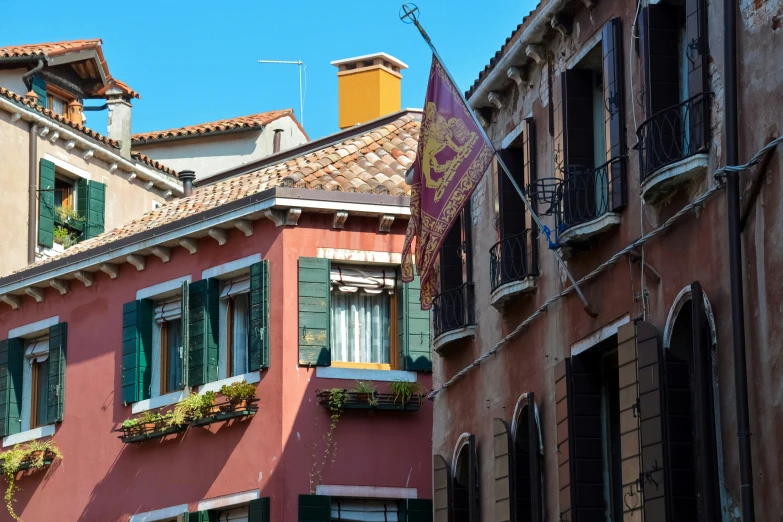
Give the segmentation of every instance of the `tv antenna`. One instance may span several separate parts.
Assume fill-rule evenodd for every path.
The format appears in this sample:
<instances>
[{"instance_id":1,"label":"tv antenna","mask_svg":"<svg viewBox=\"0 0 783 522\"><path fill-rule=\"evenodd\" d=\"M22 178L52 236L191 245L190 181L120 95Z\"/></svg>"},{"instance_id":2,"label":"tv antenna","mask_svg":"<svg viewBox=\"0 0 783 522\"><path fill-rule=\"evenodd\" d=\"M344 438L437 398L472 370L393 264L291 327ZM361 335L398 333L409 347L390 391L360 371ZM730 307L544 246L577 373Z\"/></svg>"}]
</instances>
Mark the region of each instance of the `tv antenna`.
<instances>
[{"instance_id":1,"label":"tv antenna","mask_svg":"<svg viewBox=\"0 0 783 522\"><path fill-rule=\"evenodd\" d=\"M299 70L299 91L300 111L299 122L304 128L303 105L304 97L302 80L303 70L304 68L305 80L305 89L306 87L306 67L301 60L295 61L273 60L258 60L258 63L265 64L274 64L297 65Z\"/></svg>"}]
</instances>

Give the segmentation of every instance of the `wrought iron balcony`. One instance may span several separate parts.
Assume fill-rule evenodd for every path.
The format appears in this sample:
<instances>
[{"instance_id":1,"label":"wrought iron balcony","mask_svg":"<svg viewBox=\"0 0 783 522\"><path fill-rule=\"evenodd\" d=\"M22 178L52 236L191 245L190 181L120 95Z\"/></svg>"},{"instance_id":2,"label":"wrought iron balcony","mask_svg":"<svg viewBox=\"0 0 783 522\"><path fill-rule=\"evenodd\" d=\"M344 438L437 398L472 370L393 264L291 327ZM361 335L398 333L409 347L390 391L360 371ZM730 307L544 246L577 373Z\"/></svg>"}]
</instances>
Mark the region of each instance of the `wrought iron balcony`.
<instances>
[{"instance_id":1,"label":"wrought iron balcony","mask_svg":"<svg viewBox=\"0 0 783 522\"><path fill-rule=\"evenodd\" d=\"M473 283L466 283L456 288L444 292L438 295L433 298L433 317L434 337L436 338L444 333L463 328L467 326L475 324L474 293Z\"/></svg>"},{"instance_id":2,"label":"wrought iron balcony","mask_svg":"<svg viewBox=\"0 0 783 522\"><path fill-rule=\"evenodd\" d=\"M493 292L501 285L512 282L522 280L531 275L537 275L537 264L530 239L532 231L528 229L522 233L508 237L496 243L490 250L490 260L491 288Z\"/></svg>"},{"instance_id":3,"label":"wrought iron balcony","mask_svg":"<svg viewBox=\"0 0 783 522\"><path fill-rule=\"evenodd\" d=\"M566 167L563 180L560 187L559 204L557 208L557 224L558 234L572 227L597 219L610 211L612 207L610 189L612 179L616 179L616 174L625 158L621 157L611 160L595 169L591 169L580 166L572 166Z\"/></svg>"},{"instance_id":4,"label":"wrought iron balcony","mask_svg":"<svg viewBox=\"0 0 783 522\"><path fill-rule=\"evenodd\" d=\"M683 102L658 112L643 122L637 131L640 167L640 178L642 182L657 170L706 150L709 142L709 126L708 121L710 93L701 93Z\"/></svg>"}]
</instances>

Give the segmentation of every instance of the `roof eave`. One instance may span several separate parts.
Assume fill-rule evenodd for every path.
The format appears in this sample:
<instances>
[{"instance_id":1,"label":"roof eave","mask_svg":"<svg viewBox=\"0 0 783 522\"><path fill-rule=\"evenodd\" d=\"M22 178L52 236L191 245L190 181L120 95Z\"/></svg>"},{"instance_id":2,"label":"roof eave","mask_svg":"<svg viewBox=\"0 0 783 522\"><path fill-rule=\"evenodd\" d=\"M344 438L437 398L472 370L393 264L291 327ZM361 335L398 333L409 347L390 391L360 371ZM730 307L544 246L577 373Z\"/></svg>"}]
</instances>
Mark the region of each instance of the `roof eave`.
<instances>
[{"instance_id":1,"label":"roof eave","mask_svg":"<svg viewBox=\"0 0 783 522\"><path fill-rule=\"evenodd\" d=\"M253 131L263 131L266 125L257 125L255 126L248 126L229 129L217 130L199 133L147 138L131 139L132 146L141 147L163 143L168 143L181 140L202 138L235 133Z\"/></svg>"}]
</instances>

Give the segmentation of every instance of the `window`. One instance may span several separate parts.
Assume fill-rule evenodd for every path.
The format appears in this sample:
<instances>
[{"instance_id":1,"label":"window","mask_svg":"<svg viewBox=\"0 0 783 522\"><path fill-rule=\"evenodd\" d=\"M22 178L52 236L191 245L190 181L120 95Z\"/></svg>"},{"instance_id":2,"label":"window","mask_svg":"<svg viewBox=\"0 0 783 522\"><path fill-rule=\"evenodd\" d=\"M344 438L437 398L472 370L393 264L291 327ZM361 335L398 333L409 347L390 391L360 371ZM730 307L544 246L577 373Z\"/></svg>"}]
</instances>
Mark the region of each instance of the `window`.
<instances>
[{"instance_id":1,"label":"window","mask_svg":"<svg viewBox=\"0 0 783 522\"><path fill-rule=\"evenodd\" d=\"M67 108L69 101L64 98L52 93L48 93L47 97L48 99L48 108L57 114L63 116L67 116Z\"/></svg>"},{"instance_id":2,"label":"window","mask_svg":"<svg viewBox=\"0 0 783 522\"><path fill-rule=\"evenodd\" d=\"M380 499L342 498L337 498L331 497L331 522L397 522L405 519L399 517L399 501L390 499L386 500Z\"/></svg>"},{"instance_id":3,"label":"window","mask_svg":"<svg viewBox=\"0 0 783 522\"><path fill-rule=\"evenodd\" d=\"M609 212L618 211L625 203L624 175L625 144L624 140L622 54L622 35L619 19L612 19L603 27L601 43L588 51L577 64L562 73L553 93L556 177L562 180L560 203L557 215L558 231L593 220Z\"/></svg>"},{"instance_id":4,"label":"window","mask_svg":"<svg viewBox=\"0 0 783 522\"><path fill-rule=\"evenodd\" d=\"M10 393L0 398L0 408L6 413L0 424L0 430L3 436L12 435L33 429L51 425L62 420L64 399L65 348L67 336L67 323L56 323L56 317L31 325L11 330L10 335L15 335L14 330L21 330L17 336L0 342L0 377ZM22 400L9 400L14 396Z\"/></svg>"},{"instance_id":5,"label":"window","mask_svg":"<svg viewBox=\"0 0 783 522\"><path fill-rule=\"evenodd\" d=\"M330 310L332 366L340 366L391 369L396 355L396 344L393 329L396 322L396 268L391 268L344 265L332 265L330 270L331 298Z\"/></svg>"},{"instance_id":6,"label":"window","mask_svg":"<svg viewBox=\"0 0 783 522\"><path fill-rule=\"evenodd\" d=\"M223 283L223 288L221 292L222 305L224 306L226 315L226 348L224 353L226 372L226 377L242 375L249 371L248 347L250 319L249 292L250 288L250 279L249 275Z\"/></svg>"},{"instance_id":7,"label":"window","mask_svg":"<svg viewBox=\"0 0 783 522\"><path fill-rule=\"evenodd\" d=\"M475 323L474 316L472 273L471 217L470 205L466 205L444 238L439 256L440 260L439 268L440 294L433 298L433 305L435 337L449 331L460 329Z\"/></svg>"},{"instance_id":8,"label":"window","mask_svg":"<svg viewBox=\"0 0 783 522\"><path fill-rule=\"evenodd\" d=\"M459 446L451 477L451 490L449 498L451 522L478 522L480 501L478 485L478 464L476 456L475 435L469 435Z\"/></svg>"},{"instance_id":9,"label":"window","mask_svg":"<svg viewBox=\"0 0 783 522\"><path fill-rule=\"evenodd\" d=\"M159 381L158 393L156 395L154 385L152 396L167 394L184 388L184 357L182 311L183 307L181 295L166 300L158 301L155 306L154 315L156 326L155 330L156 336L153 342L157 341L158 350L153 350L153 360L159 363L153 367L153 381L155 376L155 368L159 369L157 373Z\"/></svg>"}]
</instances>

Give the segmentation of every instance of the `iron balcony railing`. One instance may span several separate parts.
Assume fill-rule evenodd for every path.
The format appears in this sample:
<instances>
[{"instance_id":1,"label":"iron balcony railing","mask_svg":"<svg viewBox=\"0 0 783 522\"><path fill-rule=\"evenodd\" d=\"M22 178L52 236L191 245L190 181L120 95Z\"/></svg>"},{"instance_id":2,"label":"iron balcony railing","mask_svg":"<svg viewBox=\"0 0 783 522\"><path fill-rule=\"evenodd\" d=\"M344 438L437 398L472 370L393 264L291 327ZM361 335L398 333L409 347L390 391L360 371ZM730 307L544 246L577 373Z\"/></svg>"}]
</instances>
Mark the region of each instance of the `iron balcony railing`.
<instances>
[{"instance_id":1,"label":"iron balcony railing","mask_svg":"<svg viewBox=\"0 0 783 522\"><path fill-rule=\"evenodd\" d=\"M492 292L504 284L525 279L526 277L537 274L537 269L534 248L535 237L531 238L532 230L528 229L521 233L508 237L496 243L490 250L490 264L491 286Z\"/></svg>"},{"instance_id":2,"label":"iron balcony railing","mask_svg":"<svg viewBox=\"0 0 783 522\"><path fill-rule=\"evenodd\" d=\"M433 315L434 337L438 338L441 334L475 324L474 293L473 283L467 283L455 288L441 293L433 298Z\"/></svg>"},{"instance_id":3,"label":"iron balcony railing","mask_svg":"<svg viewBox=\"0 0 783 522\"><path fill-rule=\"evenodd\" d=\"M640 167L640 177L642 181L661 168L707 150L709 138L709 125L708 120L710 93L700 93L685 101L656 113L641 124L637 131Z\"/></svg>"}]
</instances>

